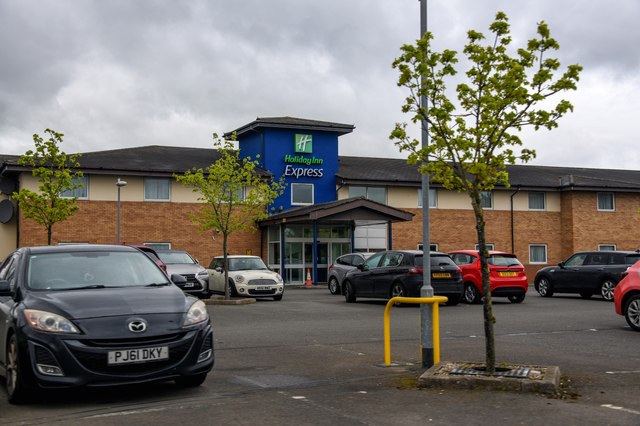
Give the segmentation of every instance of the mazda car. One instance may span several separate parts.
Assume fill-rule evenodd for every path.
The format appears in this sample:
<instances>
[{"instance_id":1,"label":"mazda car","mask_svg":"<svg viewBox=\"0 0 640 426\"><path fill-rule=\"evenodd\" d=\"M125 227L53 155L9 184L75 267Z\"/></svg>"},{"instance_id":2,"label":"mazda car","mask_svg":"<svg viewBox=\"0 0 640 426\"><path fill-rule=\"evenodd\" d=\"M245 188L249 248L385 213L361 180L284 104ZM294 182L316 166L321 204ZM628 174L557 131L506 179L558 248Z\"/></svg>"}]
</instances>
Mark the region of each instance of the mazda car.
<instances>
[{"instance_id":1,"label":"mazda car","mask_svg":"<svg viewBox=\"0 0 640 426\"><path fill-rule=\"evenodd\" d=\"M24 402L40 392L62 388L91 387L173 380L181 386L198 386L205 380L214 363L212 326L204 302L185 294L176 284L184 283L184 277L177 275L168 276L146 255L135 248L122 245L71 245L20 248L8 256L0 266L0 375L5 377L8 399L11 404Z\"/></svg>"}]
</instances>

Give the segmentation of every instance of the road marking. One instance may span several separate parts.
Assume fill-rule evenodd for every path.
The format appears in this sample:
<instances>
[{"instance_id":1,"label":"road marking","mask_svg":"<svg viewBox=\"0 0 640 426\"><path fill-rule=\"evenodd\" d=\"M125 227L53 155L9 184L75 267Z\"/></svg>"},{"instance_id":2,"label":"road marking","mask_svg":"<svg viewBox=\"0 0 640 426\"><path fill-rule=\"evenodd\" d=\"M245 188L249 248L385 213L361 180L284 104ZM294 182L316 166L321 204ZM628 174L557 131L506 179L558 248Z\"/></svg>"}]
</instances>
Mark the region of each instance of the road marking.
<instances>
[{"instance_id":1,"label":"road marking","mask_svg":"<svg viewBox=\"0 0 640 426\"><path fill-rule=\"evenodd\" d=\"M633 414L640 415L640 411L633 410L622 407L611 405L613 404L602 404L604 405L600 405L605 408L609 408L615 410Z\"/></svg>"},{"instance_id":2,"label":"road marking","mask_svg":"<svg viewBox=\"0 0 640 426\"><path fill-rule=\"evenodd\" d=\"M629 371L607 371L604 373L609 374L640 374L640 370L633 370Z\"/></svg>"},{"instance_id":3,"label":"road marking","mask_svg":"<svg viewBox=\"0 0 640 426\"><path fill-rule=\"evenodd\" d=\"M84 419L109 417L120 416L138 414L144 413L164 411L167 409L165 408L155 408L153 409L145 409L137 410L123 411L114 413L102 414L85 417Z\"/></svg>"}]
</instances>

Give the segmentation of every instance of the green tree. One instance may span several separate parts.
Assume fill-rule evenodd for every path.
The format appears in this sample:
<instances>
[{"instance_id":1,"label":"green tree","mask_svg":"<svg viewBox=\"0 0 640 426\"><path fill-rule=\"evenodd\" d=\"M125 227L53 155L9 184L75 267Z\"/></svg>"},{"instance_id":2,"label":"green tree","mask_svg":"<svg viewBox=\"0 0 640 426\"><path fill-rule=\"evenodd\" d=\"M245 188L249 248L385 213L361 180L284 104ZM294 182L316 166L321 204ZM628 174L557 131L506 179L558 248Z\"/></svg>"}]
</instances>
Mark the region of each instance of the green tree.
<instances>
[{"instance_id":1,"label":"green tree","mask_svg":"<svg viewBox=\"0 0 640 426\"><path fill-rule=\"evenodd\" d=\"M19 192L15 192L11 195L17 202L25 217L33 220L47 229L47 244L51 245L52 237L52 231L54 224L65 220L80 208L76 204L77 197L63 197L62 193L82 187L82 184L74 183L74 179L82 177L83 172L71 170L80 166L78 160L80 154L68 155L60 150L63 134L47 128L44 132L50 136L46 141L37 134L32 135L36 151L28 150L18 161L20 165L32 167L32 173L39 181L38 193L22 187Z\"/></svg>"},{"instance_id":2,"label":"green tree","mask_svg":"<svg viewBox=\"0 0 640 426\"><path fill-rule=\"evenodd\" d=\"M411 114L412 123L425 123L430 140L425 146L408 135L406 123L397 123L390 136L400 150L408 152L408 163L418 165L420 172L429 176L432 181L440 183L447 189L468 193L474 213L482 270L483 306L486 358L486 369L491 372L495 371L495 347L493 327L495 320L492 309L485 239L485 222L481 200L481 191L491 191L497 183L509 187L509 178L505 167L518 161L526 162L535 157L535 151L522 147L522 139L517 135L524 127L554 129L561 117L573 110L572 104L564 99L552 103L552 98L560 92L575 90L582 66L571 65L559 75L560 62L549 54L560 48L545 22L538 23L536 36L514 53L509 51L511 39L507 15L499 11L490 27L491 37L487 41L482 33L472 30L467 32L468 42L463 50L468 66L463 77L456 74L457 52L449 50L434 52L431 46L433 35L428 32L414 45L406 45L401 48L402 53L392 64L399 72L398 86L410 90L401 111ZM456 101L446 88L449 81L455 84ZM420 104L423 96L428 100L426 105Z\"/></svg>"},{"instance_id":3,"label":"green tree","mask_svg":"<svg viewBox=\"0 0 640 426\"><path fill-rule=\"evenodd\" d=\"M248 157L241 160L239 150L234 148L235 134L231 140L224 140L214 133L214 147L220 154L220 158L204 170L195 168L180 175L176 175L177 180L199 194L198 200L203 201L206 205L191 218L204 230L211 230L223 235L223 250L225 269L225 300L230 298L227 250L229 236L236 231L255 229L256 222L268 216L268 206L284 191L284 179L274 180L258 171L258 161Z\"/></svg>"}]
</instances>

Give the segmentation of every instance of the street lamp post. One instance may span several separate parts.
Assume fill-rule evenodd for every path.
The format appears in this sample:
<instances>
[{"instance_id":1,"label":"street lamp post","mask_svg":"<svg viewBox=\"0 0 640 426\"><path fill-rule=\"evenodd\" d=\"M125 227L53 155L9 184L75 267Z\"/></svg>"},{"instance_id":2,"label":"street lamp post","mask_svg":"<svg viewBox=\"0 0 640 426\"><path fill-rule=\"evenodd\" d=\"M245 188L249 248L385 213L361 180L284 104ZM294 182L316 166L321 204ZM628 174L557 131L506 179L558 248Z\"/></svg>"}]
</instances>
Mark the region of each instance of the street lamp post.
<instances>
[{"instance_id":1,"label":"street lamp post","mask_svg":"<svg viewBox=\"0 0 640 426\"><path fill-rule=\"evenodd\" d=\"M120 241L120 192L121 188L127 185L127 182L122 180L118 177L117 182L116 180L117 192L117 242L119 245Z\"/></svg>"}]
</instances>

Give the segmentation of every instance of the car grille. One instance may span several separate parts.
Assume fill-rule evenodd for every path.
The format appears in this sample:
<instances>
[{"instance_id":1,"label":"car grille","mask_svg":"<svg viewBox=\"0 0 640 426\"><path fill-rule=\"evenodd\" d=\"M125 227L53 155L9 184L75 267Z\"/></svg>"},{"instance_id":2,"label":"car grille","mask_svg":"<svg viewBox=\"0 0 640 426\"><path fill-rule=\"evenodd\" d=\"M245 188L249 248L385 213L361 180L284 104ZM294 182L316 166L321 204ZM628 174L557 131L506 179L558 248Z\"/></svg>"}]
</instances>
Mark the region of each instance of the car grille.
<instances>
[{"instance_id":1,"label":"car grille","mask_svg":"<svg viewBox=\"0 0 640 426\"><path fill-rule=\"evenodd\" d=\"M72 354L84 368L96 373L115 375L126 375L140 373L146 373L165 369L180 362L189 351L198 333L194 332L146 339L96 340L66 342ZM154 347L159 345L169 346L169 359L151 362L119 365L107 365L107 352L116 349L128 349L150 347Z\"/></svg>"},{"instance_id":2,"label":"car grille","mask_svg":"<svg viewBox=\"0 0 640 426\"><path fill-rule=\"evenodd\" d=\"M272 295L276 293L276 289L266 290L259 290L249 289L248 293L251 295Z\"/></svg>"},{"instance_id":3,"label":"car grille","mask_svg":"<svg viewBox=\"0 0 640 426\"><path fill-rule=\"evenodd\" d=\"M188 282L195 283L197 284L198 282L195 276L195 274L181 274L187 281Z\"/></svg>"},{"instance_id":4,"label":"car grille","mask_svg":"<svg viewBox=\"0 0 640 426\"><path fill-rule=\"evenodd\" d=\"M274 280L270 279L256 279L248 281L248 284L253 286L270 285L275 285L276 283Z\"/></svg>"}]
</instances>

